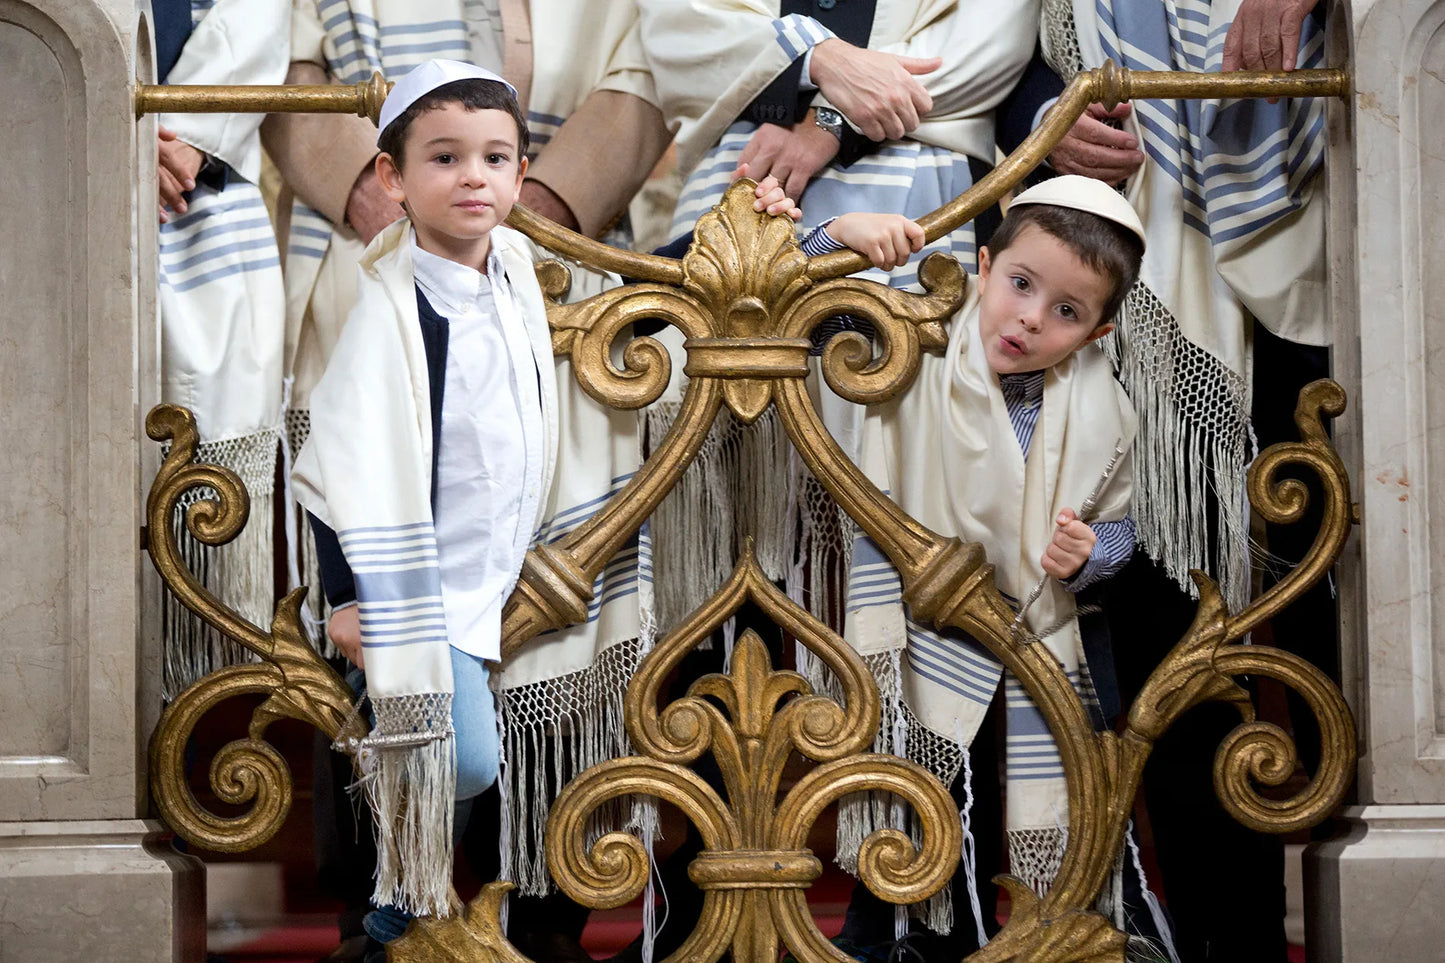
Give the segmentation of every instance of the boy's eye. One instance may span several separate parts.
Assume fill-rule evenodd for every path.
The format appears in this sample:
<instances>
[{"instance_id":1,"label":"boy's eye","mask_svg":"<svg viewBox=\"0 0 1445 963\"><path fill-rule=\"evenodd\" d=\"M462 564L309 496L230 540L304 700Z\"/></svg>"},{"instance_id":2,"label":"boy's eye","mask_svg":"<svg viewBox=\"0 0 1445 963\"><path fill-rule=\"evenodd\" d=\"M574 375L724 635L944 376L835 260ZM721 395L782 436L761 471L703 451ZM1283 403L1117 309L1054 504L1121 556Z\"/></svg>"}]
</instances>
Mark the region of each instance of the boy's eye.
<instances>
[{"instance_id":1,"label":"boy's eye","mask_svg":"<svg viewBox=\"0 0 1445 963\"><path fill-rule=\"evenodd\" d=\"M1027 291L1029 288L1029 282L1027 278L1020 276L1012 276L1011 280L1014 288L1019 291Z\"/></svg>"},{"instance_id":2,"label":"boy's eye","mask_svg":"<svg viewBox=\"0 0 1445 963\"><path fill-rule=\"evenodd\" d=\"M1061 304L1058 309L1060 314L1065 318L1071 320L1076 318L1077 314L1073 306L1068 304Z\"/></svg>"},{"instance_id":3,"label":"boy's eye","mask_svg":"<svg viewBox=\"0 0 1445 963\"><path fill-rule=\"evenodd\" d=\"M508 155L501 153L494 153L487 155L487 162L492 165L499 166L506 164L510 159Z\"/></svg>"},{"instance_id":4,"label":"boy's eye","mask_svg":"<svg viewBox=\"0 0 1445 963\"><path fill-rule=\"evenodd\" d=\"M436 156L435 161L440 164L449 164L454 163L456 159L455 156L449 153L441 153Z\"/></svg>"}]
</instances>

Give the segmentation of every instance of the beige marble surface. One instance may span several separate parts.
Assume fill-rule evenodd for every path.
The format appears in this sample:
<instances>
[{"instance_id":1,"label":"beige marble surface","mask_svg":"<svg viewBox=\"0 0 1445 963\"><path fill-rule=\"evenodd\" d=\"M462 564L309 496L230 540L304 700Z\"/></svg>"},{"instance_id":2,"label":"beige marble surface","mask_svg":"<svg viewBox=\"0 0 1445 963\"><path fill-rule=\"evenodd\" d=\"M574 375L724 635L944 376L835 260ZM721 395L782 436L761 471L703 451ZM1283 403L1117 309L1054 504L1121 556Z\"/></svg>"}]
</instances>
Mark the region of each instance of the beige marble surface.
<instances>
[{"instance_id":1,"label":"beige marble surface","mask_svg":"<svg viewBox=\"0 0 1445 963\"><path fill-rule=\"evenodd\" d=\"M0 812L8 819L127 819L143 812L144 717L151 702L138 547L142 483L141 406L153 396L154 230L139 214L155 206L135 185L154 181L154 127L134 121L129 92L138 60L138 5L84 0L0 0L0 63L7 64L6 110L0 113L0 166L11 173L0 210L0 235L25 242L6 246L0 331L0 509L0 664Z\"/></svg>"},{"instance_id":2,"label":"beige marble surface","mask_svg":"<svg viewBox=\"0 0 1445 963\"><path fill-rule=\"evenodd\" d=\"M69 963L80 960L144 961L157 963L201 960L205 951L205 873L200 860L179 854L162 840L158 823L129 820L30 824L0 822L0 963Z\"/></svg>"}]
</instances>

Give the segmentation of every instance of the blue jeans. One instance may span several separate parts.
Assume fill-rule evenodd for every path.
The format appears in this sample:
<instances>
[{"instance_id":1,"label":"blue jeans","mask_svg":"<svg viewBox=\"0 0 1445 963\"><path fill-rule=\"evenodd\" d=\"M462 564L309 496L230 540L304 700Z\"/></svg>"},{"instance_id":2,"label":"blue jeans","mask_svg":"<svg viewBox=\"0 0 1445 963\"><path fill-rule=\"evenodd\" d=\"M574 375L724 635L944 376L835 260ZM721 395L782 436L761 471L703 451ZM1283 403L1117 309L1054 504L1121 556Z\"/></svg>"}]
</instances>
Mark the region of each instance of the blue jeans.
<instances>
[{"instance_id":1,"label":"blue jeans","mask_svg":"<svg viewBox=\"0 0 1445 963\"><path fill-rule=\"evenodd\" d=\"M454 694L452 712L457 761L456 805L452 840L454 848L464 832L472 806L472 799L495 783L499 770L499 745L494 698L488 686L489 673L484 660L450 647ZM363 927L372 938L382 943L392 942L403 934L412 917L398 908L377 906L363 920ZM357 692L365 683L364 672L354 668L347 674L347 680Z\"/></svg>"}]
</instances>

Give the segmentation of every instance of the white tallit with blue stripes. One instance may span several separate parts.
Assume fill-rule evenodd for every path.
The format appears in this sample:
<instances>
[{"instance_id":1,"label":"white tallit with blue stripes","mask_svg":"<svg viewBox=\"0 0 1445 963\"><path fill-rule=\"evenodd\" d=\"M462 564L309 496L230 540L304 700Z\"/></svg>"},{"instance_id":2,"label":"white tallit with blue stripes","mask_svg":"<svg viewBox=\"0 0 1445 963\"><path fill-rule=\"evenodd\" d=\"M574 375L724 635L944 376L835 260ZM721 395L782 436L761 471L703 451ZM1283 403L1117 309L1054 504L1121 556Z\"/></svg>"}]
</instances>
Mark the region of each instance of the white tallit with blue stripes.
<instances>
[{"instance_id":1,"label":"white tallit with blue stripes","mask_svg":"<svg viewBox=\"0 0 1445 963\"><path fill-rule=\"evenodd\" d=\"M451 830L456 768L451 731L452 676L431 505L432 433L428 368L418 320L408 223L404 218L383 231L367 249L358 281L361 296L312 399L312 431L292 474L298 502L335 530L355 579L368 686L376 722L363 748L362 768L378 826L377 902L420 913L445 916L451 875ZM502 789L527 818L521 825L504 820L503 851L524 876L540 866L540 839L549 799L546 763L539 751L530 770L517 755L530 735L557 732L559 747L572 740L571 752L557 749L558 787L577 769L626 752L620 717L621 693L644 644L640 607L644 589L636 544L621 552L594 586L596 597L586 623L541 637L501 666L499 704L503 741ZM554 361L545 307L533 273L533 249L522 235L499 226L491 234L505 269L506 283L493 286L498 313L517 312L525 325L537 365L545 431L543 484L549 492L532 520L538 540L552 540L579 524L632 475L639 462L635 415L602 409L575 385L568 362ZM586 297L618 281L573 266L574 298ZM546 886L543 877L525 876L536 889Z\"/></svg>"},{"instance_id":2,"label":"white tallit with blue stripes","mask_svg":"<svg viewBox=\"0 0 1445 963\"><path fill-rule=\"evenodd\" d=\"M1041 562L1061 508L1079 508L1098 486L1095 521L1114 521L1127 515L1133 487L1128 455L1136 427L1132 408L1101 350L1091 343L1045 373L1043 402L1025 458L996 374L988 369L977 330L978 296L973 292L952 325L946 355L925 355L915 384L897 400L870 408L864 424L861 467L901 508L938 533L982 543L1000 591L1012 599L1024 598L1043 577ZM878 749L915 760L949 784L961 770L963 752L977 731L1001 681L1005 681L1007 750L1007 823L1010 871L1042 892L1051 882L1063 853L1068 800L1060 755L1041 715L1026 692L981 645L953 628L941 631L913 620L902 602L899 575L870 539L860 536L852 554L844 635L874 670L886 708ZM1040 641L1082 694L1089 693L1073 597L1057 579L1049 579L1025 618L1032 632L1055 630ZM840 816L840 855L851 856L864 835L889 817L855 804ZM1100 487L1118 444L1126 452Z\"/></svg>"},{"instance_id":3,"label":"white tallit with blue stripes","mask_svg":"<svg viewBox=\"0 0 1445 963\"><path fill-rule=\"evenodd\" d=\"M1038 12L1036 1L996 4L980 0L877 0L868 48L901 55L943 58L941 69L916 78L931 94L935 107L904 140L889 141L847 168L830 163L809 184L800 199L804 232L848 211L887 211L919 219L973 186L969 158L992 164L995 154L993 109L1014 87L1032 52ZM815 615L833 610L848 549L836 505L792 454L774 409L747 429L722 416L694 466L653 517L660 573L658 604L664 622L690 610L726 580L741 544L740 538L721 538L694 527L700 518L733 518L739 535L753 534L759 564L771 578L785 578L794 597L808 596ZM681 237L720 199L757 124L736 118L791 62L833 35L814 18L795 14L781 16L779 0L640 0L642 36L667 123L677 129L679 168L688 175L674 213L671 237ZM970 273L977 268L976 240L972 222L931 243L918 255L890 273L871 268L858 276L919 293L918 265L935 250L952 255ZM856 458L863 411L819 382L815 394L824 422L849 455ZM649 434L660 439L675 415L681 393L674 391L649 410ZM675 343L674 370L681 371L680 336L664 332Z\"/></svg>"},{"instance_id":4,"label":"white tallit with blue stripes","mask_svg":"<svg viewBox=\"0 0 1445 963\"><path fill-rule=\"evenodd\" d=\"M1272 105L1263 100L1135 101L1130 127L1147 155L1143 167L1127 184L1127 196L1144 221L1149 240L1138 283L1126 301L1113 343L1123 381L1139 411L1141 425L1136 467L1141 486L1134 512L1142 544L1190 591L1189 568L1202 568L1218 579L1236 606L1247 598L1249 567L1243 474L1248 457L1249 372L1248 314L1285 339L1325 344L1323 167L1325 108L1323 99L1285 100ZM1066 79L1109 58L1133 70L1220 71L1224 41L1240 0L1046 0L1041 35L1048 62ZM1324 66L1324 33L1312 16L1304 21L1298 60L1301 69ZM1209 490L1219 492L1217 515L1210 519ZM1222 534L1212 547L1210 529Z\"/></svg>"}]
</instances>

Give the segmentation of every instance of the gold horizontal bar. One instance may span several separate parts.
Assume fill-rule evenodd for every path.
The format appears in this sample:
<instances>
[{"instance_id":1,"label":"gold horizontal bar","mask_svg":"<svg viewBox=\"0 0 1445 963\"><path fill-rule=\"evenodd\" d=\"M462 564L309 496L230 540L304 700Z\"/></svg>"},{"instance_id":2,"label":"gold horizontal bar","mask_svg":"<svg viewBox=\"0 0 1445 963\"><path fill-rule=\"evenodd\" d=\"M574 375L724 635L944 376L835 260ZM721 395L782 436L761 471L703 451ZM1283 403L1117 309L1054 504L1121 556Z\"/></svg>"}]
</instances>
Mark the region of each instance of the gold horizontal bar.
<instances>
[{"instance_id":1,"label":"gold horizontal bar","mask_svg":"<svg viewBox=\"0 0 1445 963\"><path fill-rule=\"evenodd\" d=\"M1282 72L1239 72L1225 73L1132 71L1107 60L1102 67L1077 74L1034 132L1014 152L966 192L919 220L929 243L948 234L996 203L1044 160L1093 101L1111 106L1134 99L1227 99L1297 97L1348 97L1351 89L1349 73L1339 68ZM135 96L137 117L156 112L287 112L354 113L376 121L390 86L378 72L368 81L352 85L205 86L137 85ZM678 260L614 248L568 230L517 205L507 222L544 247L589 265L643 281L674 285L682 283L682 264ZM840 277L869 268L867 259L854 251L840 251L810 259L807 273L815 280Z\"/></svg>"},{"instance_id":2,"label":"gold horizontal bar","mask_svg":"<svg viewBox=\"0 0 1445 963\"><path fill-rule=\"evenodd\" d=\"M136 118L153 113L345 113L371 118L375 123L391 86L378 71L368 80L352 85L138 85L135 94Z\"/></svg>"}]
</instances>

